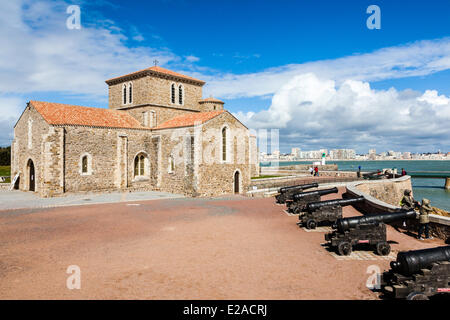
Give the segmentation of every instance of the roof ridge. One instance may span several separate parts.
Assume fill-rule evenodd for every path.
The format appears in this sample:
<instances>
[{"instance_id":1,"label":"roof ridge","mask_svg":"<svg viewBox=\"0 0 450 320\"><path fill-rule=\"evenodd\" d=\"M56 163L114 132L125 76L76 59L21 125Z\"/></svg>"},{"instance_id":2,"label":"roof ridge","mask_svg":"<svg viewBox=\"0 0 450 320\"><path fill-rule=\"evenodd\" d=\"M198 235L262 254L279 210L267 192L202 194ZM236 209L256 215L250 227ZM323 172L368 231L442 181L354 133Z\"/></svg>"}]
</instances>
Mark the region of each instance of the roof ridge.
<instances>
[{"instance_id":1,"label":"roof ridge","mask_svg":"<svg viewBox=\"0 0 450 320\"><path fill-rule=\"evenodd\" d=\"M193 81L203 83L204 85L205 81L176 72L169 69L158 66L153 66L151 67L150 67L133 72L124 75L111 78L105 81L107 83L111 81L118 80L118 79L130 76L141 73L146 71L150 71L175 77Z\"/></svg>"}]
</instances>

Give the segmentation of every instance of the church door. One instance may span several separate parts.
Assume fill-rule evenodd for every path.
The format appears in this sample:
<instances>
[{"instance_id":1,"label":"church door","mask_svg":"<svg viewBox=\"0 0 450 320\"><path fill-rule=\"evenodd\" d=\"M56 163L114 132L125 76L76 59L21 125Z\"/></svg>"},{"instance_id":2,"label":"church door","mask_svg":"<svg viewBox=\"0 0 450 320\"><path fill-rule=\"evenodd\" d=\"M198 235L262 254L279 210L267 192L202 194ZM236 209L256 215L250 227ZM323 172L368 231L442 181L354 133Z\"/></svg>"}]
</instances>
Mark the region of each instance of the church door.
<instances>
[{"instance_id":1,"label":"church door","mask_svg":"<svg viewBox=\"0 0 450 320\"><path fill-rule=\"evenodd\" d=\"M237 170L234 175L234 193L238 193L240 192L239 187L239 173Z\"/></svg>"},{"instance_id":2,"label":"church door","mask_svg":"<svg viewBox=\"0 0 450 320\"><path fill-rule=\"evenodd\" d=\"M29 191L35 191L35 169L33 161L30 159L28 163L29 171Z\"/></svg>"}]
</instances>

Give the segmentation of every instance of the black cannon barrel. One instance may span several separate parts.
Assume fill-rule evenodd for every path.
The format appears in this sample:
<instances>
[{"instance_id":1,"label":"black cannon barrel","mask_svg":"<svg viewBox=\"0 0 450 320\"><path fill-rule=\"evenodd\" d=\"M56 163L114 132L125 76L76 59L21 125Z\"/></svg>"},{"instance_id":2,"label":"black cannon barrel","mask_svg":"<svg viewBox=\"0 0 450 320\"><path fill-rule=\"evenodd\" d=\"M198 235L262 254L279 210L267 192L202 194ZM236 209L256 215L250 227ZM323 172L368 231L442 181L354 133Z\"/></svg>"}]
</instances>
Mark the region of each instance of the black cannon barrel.
<instances>
[{"instance_id":1,"label":"black cannon barrel","mask_svg":"<svg viewBox=\"0 0 450 320\"><path fill-rule=\"evenodd\" d=\"M293 196L293 200L299 200L305 197L316 195L320 195L320 196L333 193L338 193L338 190L335 186L334 188L318 190L314 191L304 192L296 194Z\"/></svg>"},{"instance_id":2,"label":"black cannon barrel","mask_svg":"<svg viewBox=\"0 0 450 320\"><path fill-rule=\"evenodd\" d=\"M339 199L314 202L309 203L306 207L306 210L309 212L316 210L323 207L330 206L334 206L338 205L343 206L341 207L346 206L361 202L362 202L366 199L362 196L361 197L346 199Z\"/></svg>"},{"instance_id":3,"label":"black cannon barrel","mask_svg":"<svg viewBox=\"0 0 450 320\"><path fill-rule=\"evenodd\" d=\"M429 267L432 263L440 261L450 261L450 246L439 247L426 249L408 251L404 252L398 252L396 261L391 261L391 267L394 271L407 276L417 272L424 268Z\"/></svg>"},{"instance_id":4,"label":"black cannon barrel","mask_svg":"<svg viewBox=\"0 0 450 320\"><path fill-rule=\"evenodd\" d=\"M400 220L408 219L416 217L416 213L413 209L409 211L404 210L396 212L386 212L379 214L375 215L361 216L357 216L345 218L341 218L337 220L333 228L337 229L340 233L360 225L380 223L382 222L387 223Z\"/></svg>"},{"instance_id":5,"label":"black cannon barrel","mask_svg":"<svg viewBox=\"0 0 450 320\"><path fill-rule=\"evenodd\" d=\"M310 184L297 185L293 186L283 187L279 189L279 193L284 193L289 190L294 189L301 189L303 190L312 188L317 187L318 187L318 183L312 183Z\"/></svg>"},{"instance_id":6,"label":"black cannon barrel","mask_svg":"<svg viewBox=\"0 0 450 320\"><path fill-rule=\"evenodd\" d=\"M383 173L380 171L373 171L375 172L364 173L363 176L369 176L374 175L379 173Z\"/></svg>"}]
</instances>

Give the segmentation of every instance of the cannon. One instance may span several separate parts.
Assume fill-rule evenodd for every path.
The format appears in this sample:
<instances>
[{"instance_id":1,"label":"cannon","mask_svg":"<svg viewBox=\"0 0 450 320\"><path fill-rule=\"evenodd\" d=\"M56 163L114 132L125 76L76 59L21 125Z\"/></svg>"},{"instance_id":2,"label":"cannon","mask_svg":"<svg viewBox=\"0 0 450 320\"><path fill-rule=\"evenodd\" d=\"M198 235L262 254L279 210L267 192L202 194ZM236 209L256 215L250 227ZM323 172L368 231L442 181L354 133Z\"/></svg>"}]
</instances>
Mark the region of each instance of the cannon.
<instances>
[{"instance_id":1,"label":"cannon","mask_svg":"<svg viewBox=\"0 0 450 320\"><path fill-rule=\"evenodd\" d=\"M416 217L416 213L413 209L409 211L403 210L395 212L387 212L375 215L350 217L337 219L335 223L332 227L334 229L332 232L325 234L325 240L328 241L332 248L336 248L339 255L350 255L352 251L353 246L357 244L362 244L375 245L377 254L382 255L388 255L390 252L390 246L386 239L386 223L414 218Z\"/></svg>"},{"instance_id":2,"label":"cannon","mask_svg":"<svg viewBox=\"0 0 450 320\"><path fill-rule=\"evenodd\" d=\"M288 212L299 214L302 212L308 203L320 201L320 196L324 195L338 192L338 190L335 186L334 188L320 190L298 193L293 195L291 201L287 201L286 204L288 208Z\"/></svg>"},{"instance_id":3,"label":"cannon","mask_svg":"<svg viewBox=\"0 0 450 320\"><path fill-rule=\"evenodd\" d=\"M363 197L357 197L359 198L343 199L331 200L316 202L312 202L307 204L304 211L304 214L299 216L299 226L305 226L309 229L315 229L318 224L325 222L331 223L342 217L342 207L362 202L366 199Z\"/></svg>"},{"instance_id":4,"label":"cannon","mask_svg":"<svg viewBox=\"0 0 450 320\"><path fill-rule=\"evenodd\" d=\"M377 179L381 179L386 177L386 176L382 171L378 170L373 172L363 174L363 178L366 179L372 180Z\"/></svg>"},{"instance_id":5,"label":"cannon","mask_svg":"<svg viewBox=\"0 0 450 320\"><path fill-rule=\"evenodd\" d=\"M380 281L381 290L387 298L414 300L425 300L434 295L444 293L450 296L450 246L440 247L418 250L399 252L396 260L390 263L391 269L382 273Z\"/></svg>"},{"instance_id":6,"label":"cannon","mask_svg":"<svg viewBox=\"0 0 450 320\"><path fill-rule=\"evenodd\" d=\"M318 183L310 183L312 184L294 185L296 186L283 187L278 190L278 194L275 196L276 202L282 204L286 203L286 200L292 200L292 196L297 193L303 192L303 190L318 187Z\"/></svg>"}]
</instances>

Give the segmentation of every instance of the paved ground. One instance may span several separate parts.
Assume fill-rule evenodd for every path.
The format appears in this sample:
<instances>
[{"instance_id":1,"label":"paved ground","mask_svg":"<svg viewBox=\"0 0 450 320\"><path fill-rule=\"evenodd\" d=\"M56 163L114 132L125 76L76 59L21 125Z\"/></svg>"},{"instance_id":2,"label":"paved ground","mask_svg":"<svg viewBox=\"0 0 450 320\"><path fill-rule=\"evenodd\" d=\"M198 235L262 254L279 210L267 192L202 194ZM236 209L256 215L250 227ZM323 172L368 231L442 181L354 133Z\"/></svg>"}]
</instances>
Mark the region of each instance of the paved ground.
<instances>
[{"instance_id":1,"label":"paved ground","mask_svg":"<svg viewBox=\"0 0 450 320\"><path fill-rule=\"evenodd\" d=\"M165 192L148 191L136 192L121 192L99 193L71 194L65 194L64 196L51 198L41 198L36 193L19 191L8 191L2 190L0 193L0 210L5 210L31 208L39 208L65 206L73 206L89 204L94 204L111 203L133 201L179 198L184 197L183 195L173 194Z\"/></svg>"},{"instance_id":2,"label":"paved ground","mask_svg":"<svg viewBox=\"0 0 450 320\"><path fill-rule=\"evenodd\" d=\"M367 268L373 264L383 270L388 268L389 260L382 259L376 260L359 259L339 260L323 246L324 232L306 232L296 225L297 217L285 215L283 207L274 204L273 198L253 199L236 196L215 199L170 199L124 203L0 211L0 299L377 299L377 295L366 288ZM388 233L394 251L413 249L442 245L440 240L421 242L389 227ZM71 264L81 268L81 290L68 290L65 284L69 275L65 272ZM352 208L345 207L345 215L359 214ZM336 198L336 193L327 198Z\"/></svg>"}]
</instances>

